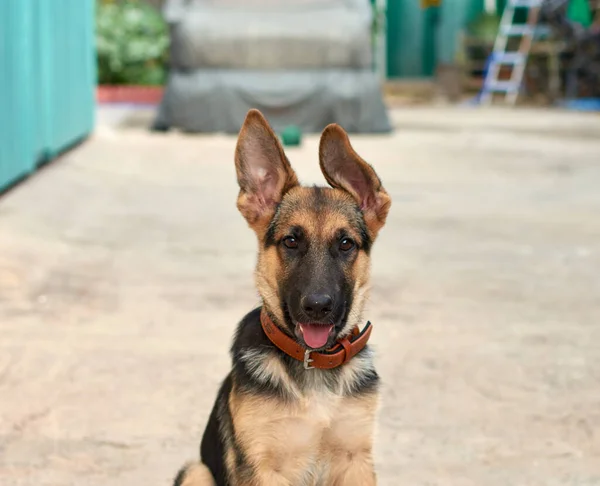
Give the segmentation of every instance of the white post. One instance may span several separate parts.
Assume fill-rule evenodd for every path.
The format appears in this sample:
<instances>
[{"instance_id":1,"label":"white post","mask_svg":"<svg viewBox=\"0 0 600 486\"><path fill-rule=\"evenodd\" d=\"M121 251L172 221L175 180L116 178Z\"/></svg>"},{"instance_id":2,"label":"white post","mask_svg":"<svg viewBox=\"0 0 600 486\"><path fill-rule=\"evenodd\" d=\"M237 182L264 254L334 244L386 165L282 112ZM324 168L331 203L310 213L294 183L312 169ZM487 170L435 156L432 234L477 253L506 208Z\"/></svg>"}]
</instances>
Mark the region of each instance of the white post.
<instances>
[{"instance_id":1,"label":"white post","mask_svg":"<svg viewBox=\"0 0 600 486\"><path fill-rule=\"evenodd\" d=\"M376 0L375 4L376 8L377 21L379 28L376 38L376 69L382 82L387 79L387 0Z\"/></svg>"},{"instance_id":2,"label":"white post","mask_svg":"<svg viewBox=\"0 0 600 486\"><path fill-rule=\"evenodd\" d=\"M486 13L491 14L495 14L496 12L496 4L495 0L485 0L484 3L484 8Z\"/></svg>"}]
</instances>

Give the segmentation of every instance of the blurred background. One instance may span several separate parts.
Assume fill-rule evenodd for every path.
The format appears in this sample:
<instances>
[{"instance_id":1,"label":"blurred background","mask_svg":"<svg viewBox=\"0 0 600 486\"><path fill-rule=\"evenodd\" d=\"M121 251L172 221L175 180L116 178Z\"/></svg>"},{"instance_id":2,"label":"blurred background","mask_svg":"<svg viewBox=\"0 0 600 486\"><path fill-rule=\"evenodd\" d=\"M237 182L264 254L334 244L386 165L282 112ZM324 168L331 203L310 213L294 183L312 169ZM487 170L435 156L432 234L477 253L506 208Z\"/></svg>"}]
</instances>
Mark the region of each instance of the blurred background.
<instances>
[{"instance_id":1,"label":"blurred background","mask_svg":"<svg viewBox=\"0 0 600 486\"><path fill-rule=\"evenodd\" d=\"M318 133L329 123L337 122L350 132L353 146L376 169L393 200L391 213L373 252L373 287L365 317L374 323L373 343L383 384L376 447L377 473L381 485L600 485L600 2L593 0L1 0L0 5L0 485L106 486L167 484L184 461L193 459L218 386L230 367L228 351L235 324L259 302L252 280L256 251L255 238L234 206L237 192L233 162L236 135L248 109L259 108L271 122L302 182L324 184L317 162Z\"/></svg>"},{"instance_id":2,"label":"blurred background","mask_svg":"<svg viewBox=\"0 0 600 486\"><path fill-rule=\"evenodd\" d=\"M11 108L2 121L5 151L0 186L5 187L92 132L96 105L101 108L97 116L130 121L161 131L177 129L189 132L237 132L244 114L251 107L261 108L278 130L318 131L330 121L342 122L347 130L360 133L384 133L393 130L386 108L416 104L447 103L488 105L498 98L510 105L559 106L577 110L598 110L600 106L599 3L595 0L429 0L290 0L286 2L251 0L101 0L39 2L34 0L4 3L2 14L3 52L2 103Z\"/></svg>"}]
</instances>

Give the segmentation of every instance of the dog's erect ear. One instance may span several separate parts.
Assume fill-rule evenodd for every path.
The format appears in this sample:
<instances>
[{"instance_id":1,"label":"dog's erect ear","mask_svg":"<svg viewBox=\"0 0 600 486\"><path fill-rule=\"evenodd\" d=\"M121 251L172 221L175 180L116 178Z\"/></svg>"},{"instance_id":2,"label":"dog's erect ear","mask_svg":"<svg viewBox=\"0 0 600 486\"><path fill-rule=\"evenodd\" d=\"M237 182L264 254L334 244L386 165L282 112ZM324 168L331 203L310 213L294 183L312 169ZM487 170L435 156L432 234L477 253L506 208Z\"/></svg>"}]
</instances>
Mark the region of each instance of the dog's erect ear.
<instances>
[{"instance_id":1,"label":"dog's erect ear","mask_svg":"<svg viewBox=\"0 0 600 486\"><path fill-rule=\"evenodd\" d=\"M295 173L291 167L276 136L266 120L258 110L253 109L248 112L239 134L235 155L235 164L240 191L237 202L237 207L250 225L260 236L266 229L274 214L276 207L285 193L298 184L298 180Z\"/></svg>"},{"instance_id":2,"label":"dog's erect ear","mask_svg":"<svg viewBox=\"0 0 600 486\"><path fill-rule=\"evenodd\" d=\"M384 224L391 205L391 199L383 187L379 178L372 167L361 158L354 150L345 131L338 124L330 124L324 130L321 137L319 151L320 167L328 183L333 187L347 191L355 198L363 212L368 227L374 237Z\"/></svg>"}]
</instances>

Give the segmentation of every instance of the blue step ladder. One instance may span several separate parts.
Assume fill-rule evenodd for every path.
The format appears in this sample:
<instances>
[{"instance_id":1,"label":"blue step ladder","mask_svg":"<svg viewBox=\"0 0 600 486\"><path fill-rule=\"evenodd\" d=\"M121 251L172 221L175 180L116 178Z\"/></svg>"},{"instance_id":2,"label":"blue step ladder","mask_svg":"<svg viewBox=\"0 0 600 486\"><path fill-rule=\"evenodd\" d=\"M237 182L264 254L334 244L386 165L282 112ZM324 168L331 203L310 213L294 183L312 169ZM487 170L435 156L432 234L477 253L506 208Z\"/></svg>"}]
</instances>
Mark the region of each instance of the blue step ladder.
<instances>
[{"instance_id":1,"label":"blue step ladder","mask_svg":"<svg viewBox=\"0 0 600 486\"><path fill-rule=\"evenodd\" d=\"M497 36L494 44L493 51L488 61L487 72L479 99L481 105L492 105L496 94L501 94L506 105L514 105L520 93L529 54L534 37L540 30L537 25L541 7L545 0L508 0L501 19ZM515 10L520 9L528 9L527 20L526 24L515 24ZM520 38L518 49L514 51L507 51L509 38ZM500 70L505 66L511 69L510 79L505 80L499 80Z\"/></svg>"}]
</instances>

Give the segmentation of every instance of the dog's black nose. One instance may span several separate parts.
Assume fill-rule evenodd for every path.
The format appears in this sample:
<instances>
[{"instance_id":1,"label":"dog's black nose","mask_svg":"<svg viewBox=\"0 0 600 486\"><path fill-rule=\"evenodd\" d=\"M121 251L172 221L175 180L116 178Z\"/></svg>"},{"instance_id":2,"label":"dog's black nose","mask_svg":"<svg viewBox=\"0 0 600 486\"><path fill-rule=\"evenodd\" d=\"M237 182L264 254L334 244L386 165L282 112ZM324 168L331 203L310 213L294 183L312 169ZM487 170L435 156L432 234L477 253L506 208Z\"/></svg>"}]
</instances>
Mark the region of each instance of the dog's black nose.
<instances>
[{"instance_id":1,"label":"dog's black nose","mask_svg":"<svg viewBox=\"0 0 600 486\"><path fill-rule=\"evenodd\" d=\"M302 298L302 308L308 317L319 320L324 318L330 314L333 308L333 299L328 294L317 294L315 293L307 295Z\"/></svg>"}]
</instances>

